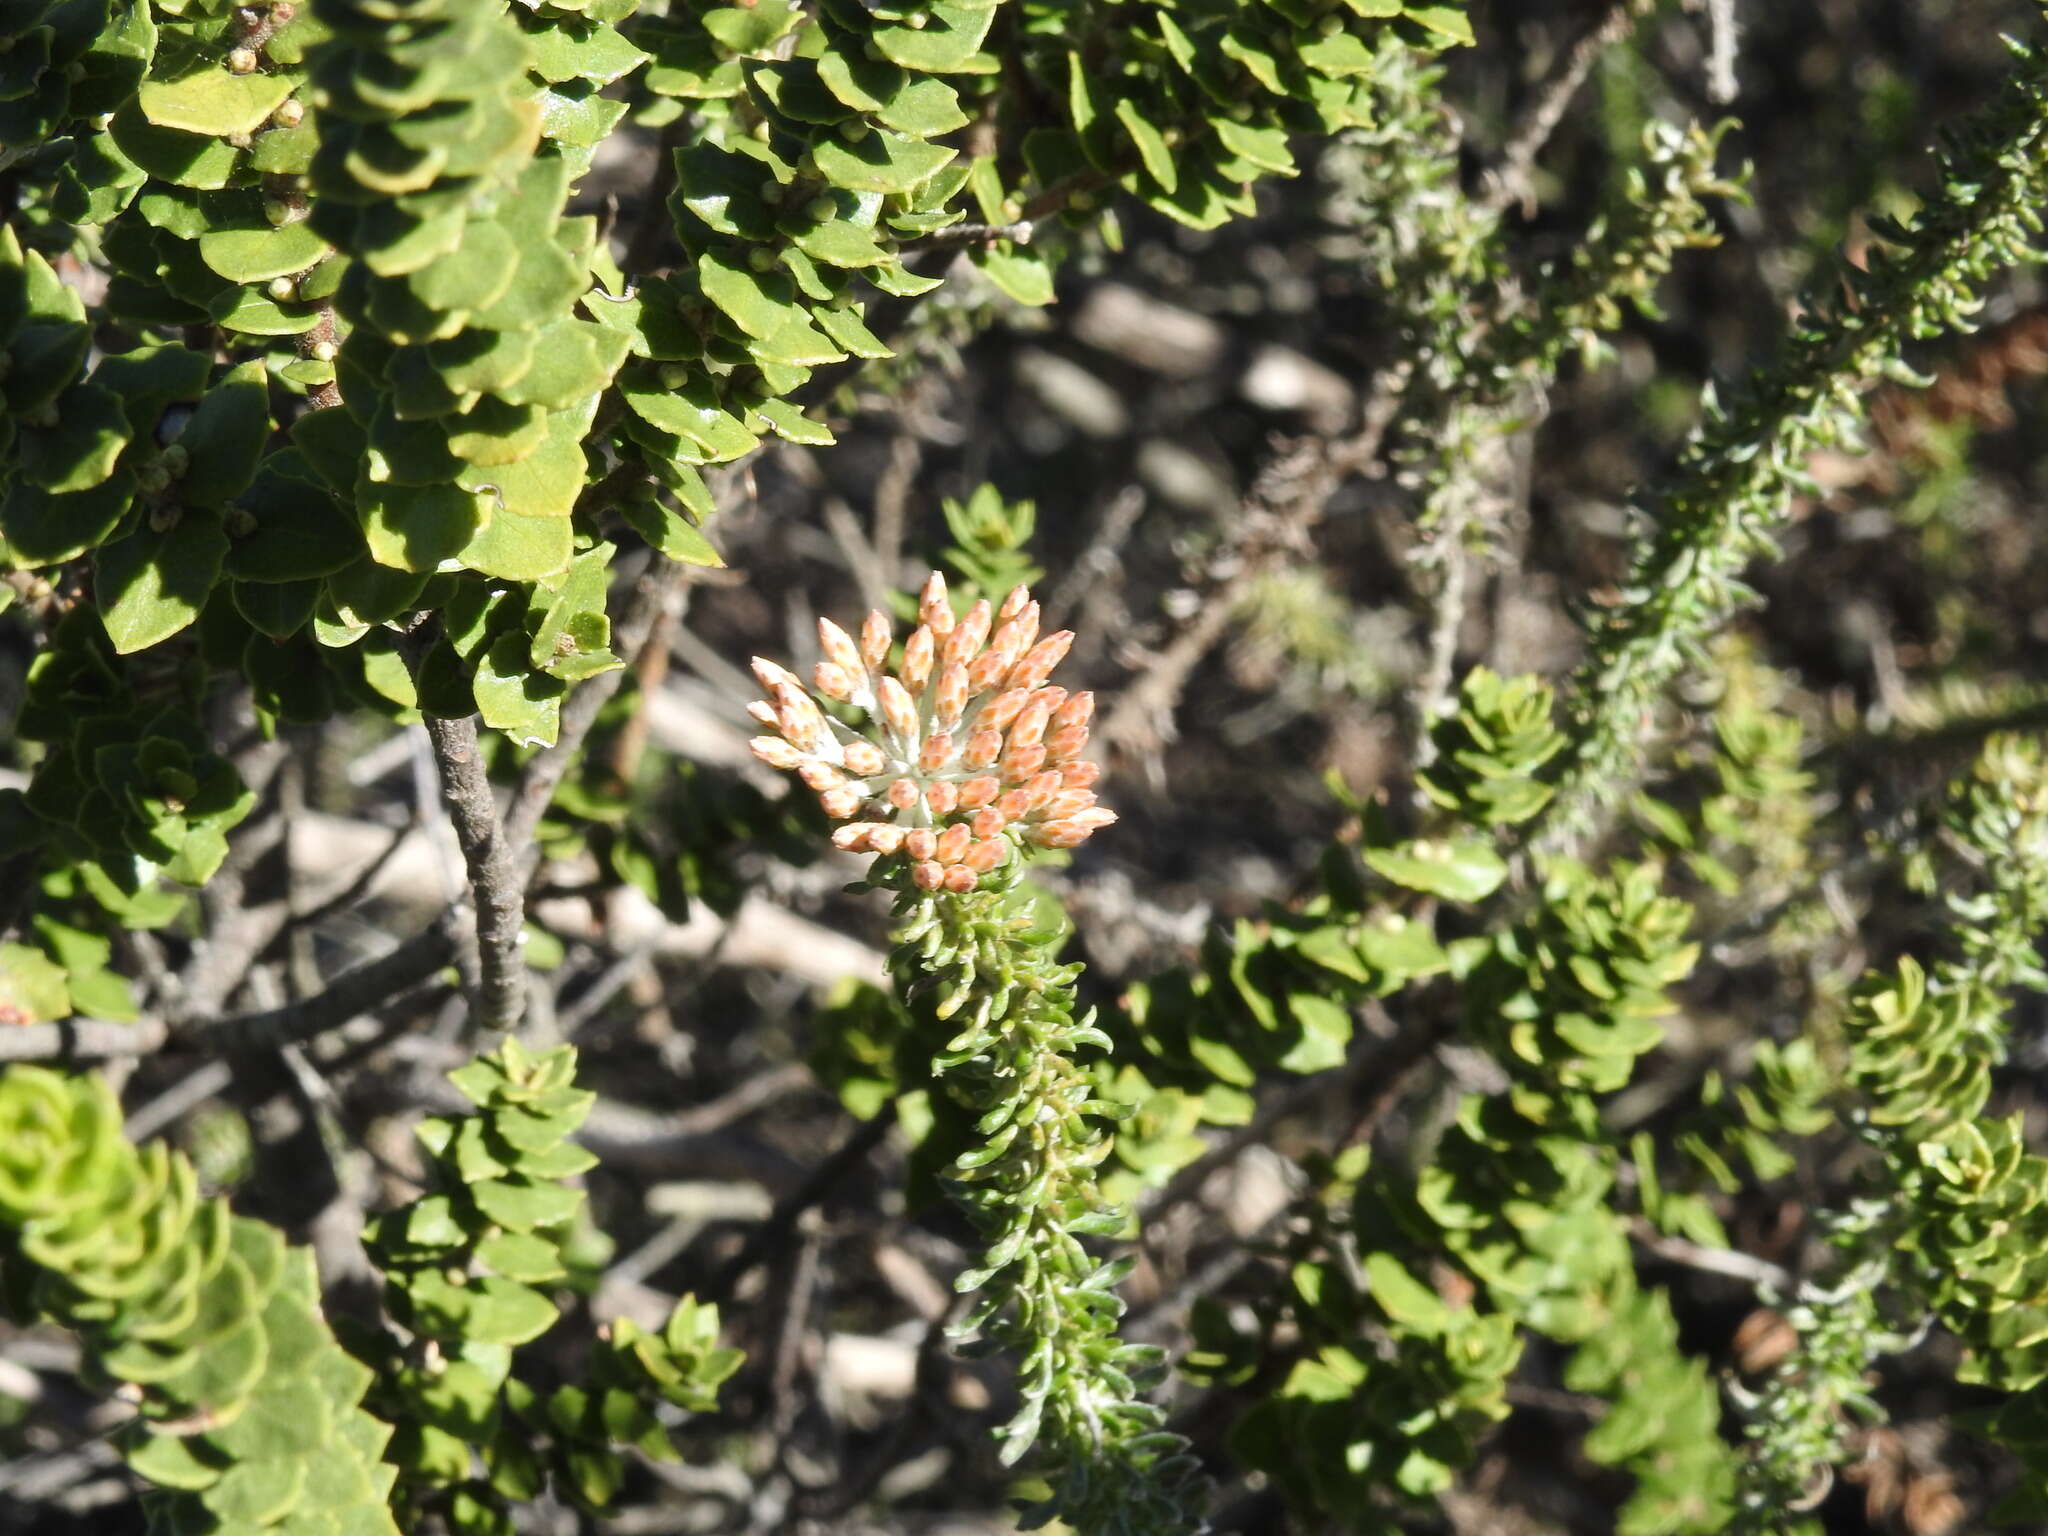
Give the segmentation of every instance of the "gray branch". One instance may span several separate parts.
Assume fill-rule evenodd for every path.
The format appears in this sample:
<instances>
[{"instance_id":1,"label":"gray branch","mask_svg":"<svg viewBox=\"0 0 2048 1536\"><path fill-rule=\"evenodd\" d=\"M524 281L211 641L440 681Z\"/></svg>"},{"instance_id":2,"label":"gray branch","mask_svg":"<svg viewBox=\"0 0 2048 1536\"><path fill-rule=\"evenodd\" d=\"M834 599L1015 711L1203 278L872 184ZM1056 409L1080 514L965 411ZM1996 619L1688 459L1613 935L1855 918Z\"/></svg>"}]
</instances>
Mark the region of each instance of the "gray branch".
<instances>
[{"instance_id":1,"label":"gray branch","mask_svg":"<svg viewBox=\"0 0 2048 1536\"><path fill-rule=\"evenodd\" d=\"M527 973L523 955L525 917L521 860L512 853L514 844L503 823L481 758L475 717L450 720L428 717L425 724L441 779L444 800L465 861L474 904L478 962L474 1021L485 1030L502 1031L516 1028L524 1017L527 999Z\"/></svg>"}]
</instances>

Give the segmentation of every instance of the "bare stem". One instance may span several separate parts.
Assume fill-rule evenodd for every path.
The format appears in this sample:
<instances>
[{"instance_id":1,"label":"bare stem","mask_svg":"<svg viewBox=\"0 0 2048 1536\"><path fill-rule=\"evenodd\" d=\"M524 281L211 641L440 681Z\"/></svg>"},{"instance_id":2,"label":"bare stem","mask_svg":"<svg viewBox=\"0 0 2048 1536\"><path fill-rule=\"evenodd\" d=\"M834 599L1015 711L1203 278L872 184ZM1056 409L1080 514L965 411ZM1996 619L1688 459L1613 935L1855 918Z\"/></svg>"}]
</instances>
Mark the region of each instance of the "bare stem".
<instances>
[{"instance_id":1,"label":"bare stem","mask_svg":"<svg viewBox=\"0 0 2048 1536\"><path fill-rule=\"evenodd\" d=\"M481 759L475 718L450 719L427 717L425 724L441 779L443 795L466 864L474 905L479 968L474 1022L492 1031L511 1030L523 1020L527 1000L527 974L523 957L524 921L523 878Z\"/></svg>"}]
</instances>

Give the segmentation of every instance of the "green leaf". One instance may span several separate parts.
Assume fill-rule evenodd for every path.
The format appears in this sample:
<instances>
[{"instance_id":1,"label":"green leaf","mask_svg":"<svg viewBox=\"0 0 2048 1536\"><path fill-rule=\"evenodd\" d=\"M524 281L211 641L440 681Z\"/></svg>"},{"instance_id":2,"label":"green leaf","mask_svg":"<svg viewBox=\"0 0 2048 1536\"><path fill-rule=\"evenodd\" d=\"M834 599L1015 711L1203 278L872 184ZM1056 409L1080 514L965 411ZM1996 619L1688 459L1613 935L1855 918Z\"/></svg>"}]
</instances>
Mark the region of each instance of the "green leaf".
<instances>
[{"instance_id":1,"label":"green leaf","mask_svg":"<svg viewBox=\"0 0 2048 1536\"><path fill-rule=\"evenodd\" d=\"M469 1186L470 1194L484 1215L499 1226L521 1232L561 1225L573 1216L583 1197L582 1192L550 1182L535 1184L522 1181L488 1180Z\"/></svg>"},{"instance_id":2,"label":"green leaf","mask_svg":"<svg viewBox=\"0 0 2048 1536\"><path fill-rule=\"evenodd\" d=\"M143 116L158 128L221 139L254 133L293 91L292 77L258 72L237 75L222 67L203 67L176 80L144 80L135 100Z\"/></svg>"},{"instance_id":3,"label":"green leaf","mask_svg":"<svg viewBox=\"0 0 2048 1536\"><path fill-rule=\"evenodd\" d=\"M526 636L519 631L501 636L479 660L472 684L478 710L486 725L505 732L515 743L527 746L551 746L558 730L560 702L567 688L561 680L533 667L527 656ZM521 1225L486 1211L506 1226ZM561 563L567 564L568 552L565 538ZM567 520L548 520L567 530ZM543 520L523 520L532 525Z\"/></svg>"},{"instance_id":4,"label":"green leaf","mask_svg":"<svg viewBox=\"0 0 2048 1536\"><path fill-rule=\"evenodd\" d=\"M56 421L45 429L22 428L18 438L16 471L24 480L48 492L61 494L88 490L107 482L131 436L119 396L92 383L81 382L64 391L55 404Z\"/></svg>"},{"instance_id":5,"label":"green leaf","mask_svg":"<svg viewBox=\"0 0 2048 1536\"><path fill-rule=\"evenodd\" d=\"M1506 877L1507 865L1488 843L1476 840L1440 841L1419 840L1389 848L1366 849L1362 855L1366 864L1385 878L1398 885L1461 903L1475 902L1491 894Z\"/></svg>"},{"instance_id":6,"label":"green leaf","mask_svg":"<svg viewBox=\"0 0 2048 1536\"><path fill-rule=\"evenodd\" d=\"M145 528L101 550L96 560L96 588L107 632L118 654L129 654L159 643L187 627L197 618L219 574L229 544L217 511L186 507L166 529Z\"/></svg>"},{"instance_id":7,"label":"green leaf","mask_svg":"<svg viewBox=\"0 0 2048 1536\"><path fill-rule=\"evenodd\" d=\"M680 513L655 500L637 498L622 505L620 511L630 525L654 548L666 557L683 564L723 569L723 559L698 528Z\"/></svg>"},{"instance_id":8,"label":"green leaf","mask_svg":"<svg viewBox=\"0 0 2048 1536\"><path fill-rule=\"evenodd\" d=\"M1134 101L1127 97L1120 97L1115 104L1115 114L1136 147L1146 171L1165 192L1172 193L1178 188L1178 178L1174 155L1160 131L1144 118Z\"/></svg>"},{"instance_id":9,"label":"green leaf","mask_svg":"<svg viewBox=\"0 0 2048 1536\"><path fill-rule=\"evenodd\" d=\"M818 140L811 151L819 172L831 184L851 190L878 192L886 195L910 193L952 161L958 153L955 149L912 138L884 129L870 130L854 144L837 135Z\"/></svg>"},{"instance_id":10,"label":"green leaf","mask_svg":"<svg viewBox=\"0 0 2048 1536\"><path fill-rule=\"evenodd\" d=\"M764 0L751 7L736 6L703 12L697 19L703 28L720 45L736 54L749 55L762 53L799 23L804 15L795 0Z\"/></svg>"},{"instance_id":11,"label":"green leaf","mask_svg":"<svg viewBox=\"0 0 2048 1536\"><path fill-rule=\"evenodd\" d=\"M178 479L178 494L188 504L217 505L238 496L251 485L270 425L267 375L263 362L254 359L230 370L209 388L176 441L188 454L188 467Z\"/></svg>"},{"instance_id":12,"label":"green leaf","mask_svg":"<svg viewBox=\"0 0 2048 1536\"><path fill-rule=\"evenodd\" d=\"M259 283L304 272L328 256L332 248L303 221L274 226L266 222L249 221L238 225L216 226L197 236L201 259L219 276L237 283Z\"/></svg>"}]
</instances>

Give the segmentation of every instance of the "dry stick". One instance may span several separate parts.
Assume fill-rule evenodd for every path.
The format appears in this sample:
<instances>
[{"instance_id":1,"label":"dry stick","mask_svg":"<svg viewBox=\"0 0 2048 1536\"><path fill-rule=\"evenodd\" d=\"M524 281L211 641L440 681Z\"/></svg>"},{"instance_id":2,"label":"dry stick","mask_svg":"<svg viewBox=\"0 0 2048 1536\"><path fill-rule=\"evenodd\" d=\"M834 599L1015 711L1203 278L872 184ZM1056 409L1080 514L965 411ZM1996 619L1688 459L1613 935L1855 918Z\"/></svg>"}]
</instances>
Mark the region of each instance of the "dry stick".
<instances>
[{"instance_id":1,"label":"dry stick","mask_svg":"<svg viewBox=\"0 0 2048 1536\"><path fill-rule=\"evenodd\" d=\"M442 793L468 872L473 904L479 968L473 1023L484 1030L503 1031L518 1027L526 1012L527 974L524 958L524 882L482 761L475 718L445 719L428 716L424 723L441 779Z\"/></svg>"},{"instance_id":2,"label":"dry stick","mask_svg":"<svg viewBox=\"0 0 2048 1536\"><path fill-rule=\"evenodd\" d=\"M1172 716L1196 666L1224 634L1237 603L1259 575L1290 552L1299 551L1342 481L1373 463L1398 410L1412 367L1402 360L1382 368L1374 377L1359 432L1339 441L1315 438L1292 442L1261 470L1234 523L1243 532L1226 561L1211 564L1220 578L1196 606L1191 623L1163 649L1156 652L1097 730L1096 739L1106 748L1153 748L1170 736Z\"/></svg>"},{"instance_id":3,"label":"dry stick","mask_svg":"<svg viewBox=\"0 0 2048 1536\"><path fill-rule=\"evenodd\" d=\"M768 1217L757 1227L736 1255L720 1269L700 1294L707 1300L723 1303L731 1298L741 1280L756 1267L773 1258L788 1241L806 1212L819 1205L886 1139L895 1115L881 1111L857 1128L803 1183L775 1204Z\"/></svg>"},{"instance_id":4,"label":"dry stick","mask_svg":"<svg viewBox=\"0 0 2048 1536\"><path fill-rule=\"evenodd\" d=\"M1559 126L1571 102L1606 49L1629 35L1635 27L1641 0L1617 0L1605 17L1587 30L1548 79L1505 146L1497 164L1487 174L1477 205L1495 213L1532 200L1534 163Z\"/></svg>"},{"instance_id":5,"label":"dry stick","mask_svg":"<svg viewBox=\"0 0 2048 1536\"><path fill-rule=\"evenodd\" d=\"M168 1051L233 1052L265 1050L310 1040L388 1002L450 963L455 953L459 926L451 913L385 955L341 974L323 991L302 1001L173 1031L162 1019L148 1018L131 1025L86 1018L20 1026L0 1031L0 1061L60 1059L81 1061Z\"/></svg>"}]
</instances>

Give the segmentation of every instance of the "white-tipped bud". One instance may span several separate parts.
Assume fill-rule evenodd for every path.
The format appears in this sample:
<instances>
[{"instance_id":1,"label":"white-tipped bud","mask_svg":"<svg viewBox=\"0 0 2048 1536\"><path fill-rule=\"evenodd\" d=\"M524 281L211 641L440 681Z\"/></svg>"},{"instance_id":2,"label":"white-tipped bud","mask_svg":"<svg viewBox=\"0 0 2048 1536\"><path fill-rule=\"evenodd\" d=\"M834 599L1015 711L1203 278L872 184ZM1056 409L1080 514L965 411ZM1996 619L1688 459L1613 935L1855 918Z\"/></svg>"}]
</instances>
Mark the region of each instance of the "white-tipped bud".
<instances>
[{"instance_id":1,"label":"white-tipped bud","mask_svg":"<svg viewBox=\"0 0 2048 1536\"><path fill-rule=\"evenodd\" d=\"M751 658L750 665L753 674L764 690L772 696L779 684L801 688L800 678L774 661L758 656Z\"/></svg>"},{"instance_id":2,"label":"white-tipped bud","mask_svg":"<svg viewBox=\"0 0 2048 1536\"><path fill-rule=\"evenodd\" d=\"M977 717L977 728L1002 731L1014 722L1030 701L1030 692L1022 689L1011 689L993 698L983 706Z\"/></svg>"},{"instance_id":3,"label":"white-tipped bud","mask_svg":"<svg viewBox=\"0 0 2048 1536\"><path fill-rule=\"evenodd\" d=\"M869 671L879 671L887 658L891 642L891 625L886 615L879 610L871 610L864 621L859 647L862 658Z\"/></svg>"},{"instance_id":4,"label":"white-tipped bud","mask_svg":"<svg viewBox=\"0 0 2048 1536\"><path fill-rule=\"evenodd\" d=\"M888 728L907 743L916 742L918 735L918 720L916 707L909 693L898 679L884 675L878 685L878 704L884 721Z\"/></svg>"},{"instance_id":5,"label":"white-tipped bud","mask_svg":"<svg viewBox=\"0 0 2048 1536\"><path fill-rule=\"evenodd\" d=\"M785 771L797 769L805 760L796 747L781 737L759 736L749 740L749 747L754 756L768 766Z\"/></svg>"},{"instance_id":6,"label":"white-tipped bud","mask_svg":"<svg viewBox=\"0 0 2048 1536\"><path fill-rule=\"evenodd\" d=\"M948 663L958 663L964 666L978 654L990 631L991 617L989 606L985 600L978 600L950 633L946 637L942 658Z\"/></svg>"},{"instance_id":7,"label":"white-tipped bud","mask_svg":"<svg viewBox=\"0 0 2048 1536\"><path fill-rule=\"evenodd\" d=\"M974 810L991 804L1000 792L1000 781L992 775L982 773L961 783L958 803L963 809Z\"/></svg>"},{"instance_id":8,"label":"white-tipped bud","mask_svg":"<svg viewBox=\"0 0 2048 1536\"><path fill-rule=\"evenodd\" d=\"M985 768L996 761L1002 749L1002 737L1000 731L985 728L976 731L970 737L962 753L963 765L973 769Z\"/></svg>"},{"instance_id":9,"label":"white-tipped bud","mask_svg":"<svg viewBox=\"0 0 2048 1536\"><path fill-rule=\"evenodd\" d=\"M867 778L881 774L887 766L887 758L879 747L865 740L855 740L846 744L843 755L846 769L856 777Z\"/></svg>"},{"instance_id":10,"label":"white-tipped bud","mask_svg":"<svg viewBox=\"0 0 2048 1536\"><path fill-rule=\"evenodd\" d=\"M1073 631L1062 630L1035 644L1018 663L1006 681L1010 688L1038 688L1066 655L1074 639Z\"/></svg>"},{"instance_id":11,"label":"white-tipped bud","mask_svg":"<svg viewBox=\"0 0 2048 1536\"><path fill-rule=\"evenodd\" d=\"M1056 730L1087 726L1093 718L1095 703L1093 692L1083 690L1070 696L1060 706L1053 717L1052 724Z\"/></svg>"},{"instance_id":12,"label":"white-tipped bud","mask_svg":"<svg viewBox=\"0 0 2048 1536\"><path fill-rule=\"evenodd\" d=\"M818 753L830 742L830 736L815 702L793 682L775 686L773 697L778 723L784 736L806 753Z\"/></svg>"},{"instance_id":13,"label":"white-tipped bud","mask_svg":"<svg viewBox=\"0 0 2048 1536\"><path fill-rule=\"evenodd\" d=\"M976 811L970 825L972 833L978 838L992 838L998 835L1008 823L1008 819L996 806L988 805Z\"/></svg>"},{"instance_id":14,"label":"white-tipped bud","mask_svg":"<svg viewBox=\"0 0 2048 1536\"><path fill-rule=\"evenodd\" d=\"M1007 740L1011 751L1041 744L1050 712L1042 700L1033 700L1021 711L1009 728Z\"/></svg>"},{"instance_id":15,"label":"white-tipped bud","mask_svg":"<svg viewBox=\"0 0 2048 1536\"><path fill-rule=\"evenodd\" d=\"M938 636L948 635L954 626L954 619L947 593L947 585L942 574L934 570L929 576L920 593L919 617L921 622Z\"/></svg>"},{"instance_id":16,"label":"white-tipped bud","mask_svg":"<svg viewBox=\"0 0 2048 1536\"><path fill-rule=\"evenodd\" d=\"M970 695L966 668L958 662L948 662L940 672L933 692L933 709L934 723L941 729L950 731L958 724L964 712Z\"/></svg>"},{"instance_id":17,"label":"white-tipped bud","mask_svg":"<svg viewBox=\"0 0 2048 1536\"><path fill-rule=\"evenodd\" d=\"M886 795L889 804L899 811L907 811L917 804L920 793L917 783L909 778L898 778L889 785Z\"/></svg>"},{"instance_id":18,"label":"white-tipped bud","mask_svg":"<svg viewBox=\"0 0 2048 1536\"><path fill-rule=\"evenodd\" d=\"M849 700L854 692L856 676L832 661L820 661L813 670L813 685L816 692L825 697L842 701Z\"/></svg>"},{"instance_id":19,"label":"white-tipped bud","mask_svg":"<svg viewBox=\"0 0 2048 1536\"><path fill-rule=\"evenodd\" d=\"M858 813L863 803L863 797L859 791L847 786L826 790L820 796L820 803L828 816L836 820L844 820Z\"/></svg>"},{"instance_id":20,"label":"white-tipped bud","mask_svg":"<svg viewBox=\"0 0 2048 1536\"><path fill-rule=\"evenodd\" d=\"M1046 739L1049 760L1056 762L1066 762L1078 758L1086 749L1089 738L1088 729L1080 726L1070 726L1052 732Z\"/></svg>"},{"instance_id":21,"label":"white-tipped bud","mask_svg":"<svg viewBox=\"0 0 2048 1536\"><path fill-rule=\"evenodd\" d=\"M953 755L953 744L951 736L943 731L938 731L927 738L919 753L918 766L927 773L935 773L946 767Z\"/></svg>"},{"instance_id":22,"label":"white-tipped bud","mask_svg":"<svg viewBox=\"0 0 2048 1536\"><path fill-rule=\"evenodd\" d=\"M929 828L916 828L906 832L903 846L907 855L915 860L929 860L935 857L938 844L938 834Z\"/></svg>"},{"instance_id":23,"label":"white-tipped bud","mask_svg":"<svg viewBox=\"0 0 2048 1536\"><path fill-rule=\"evenodd\" d=\"M810 789L820 792L840 787L847 782L835 767L816 759L810 759L803 762L797 771L800 778Z\"/></svg>"},{"instance_id":24,"label":"white-tipped bud","mask_svg":"<svg viewBox=\"0 0 2048 1536\"><path fill-rule=\"evenodd\" d=\"M1036 775L1046 759L1046 750L1041 744L1007 747L1000 762L1000 773L1006 783L1015 785L1024 783Z\"/></svg>"},{"instance_id":25,"label":"white-tipped bud","mask_svg":"<svg viewBox=\"0 0 2048 1536\"><path fill-rule=\"evenodd\" d=\"M939 781L928 786L924 793L926 803L932 815L943 818L955 809L958 799L958 787L950 781Z\"/></svg>"},{"instance_id":26,"label":"white-tipped bud","mask_svg":"<svg viewBox=\"0 0 2048 1536\"><path fill-rule=\"evenodd\" d=\"M832 835L833 845L842 851L859 853L871 851L871 837L879 823L850 823L835 830Z\"/></svg>"},{"instance_id":27,"label":"white-tipped bud","mask_svg":"<svg viewBox=\"0 0 2048 1536\"><path fill-rule=\"evenodd\" d=\"M1101 775L1101 766L1097 762L1085 760L1063 764L1060 770L1063 783L1068 787L1087 788L1098 782Z\"/></svg>"},{"instance_id":28,"label":"white-tipped bud","mask_svg":"<svg viewBox=\"0 0 2048 1536\"><path fill-rule=\"evenodd\" d=\"M1063 822L1094 806L1096 798L1092 789L1064 789L1046 799L1043 808L1044 820Z\"/></svg>"},{"instance_id":29,"label":"white-tipped bud","mask_svg":"<svg viewBox=\"0 0 2048 1536\"><path fill-rule=\"evenodd\" d=\"M929 680L934 662L936 641L931 627L921 624L912 634L906 643L899 674L903 683L912 694L921 694Z\"/></svg>"},{"instance_id":30,"label":"white-tipped bud","mask_svg":"<svg viewBox=\"0 0 2048 1536\"><path fill-rule=\"evenodd\" d=\"M850 677L859 677L867 668L859 647L846 631L828 618L820 617L816 623L821 651L825 659L844 670Z\"/></svg>"},{"instance_id":31,"label":"white-tipped bud","mask_svg":"<svg viewBox=\"0 0 2048 1536\"><path fill-rule=\"evenodd\" d=\"M1019 584L1007 595L996 616L999 622L1009 621L1025 610L1032 600L1027 586Z\"/></svg>"},{"instance_id":32,"label":"white-tipped bud","mask_svg":"<svg viewBox=\"0 0 2048 1536\"><path fill-rule=\"evenodd\" d=\"M904 835L903 829L890 824L878 824L869 834L868 845L874 852L885 856L892 855L901 848Z\"/></svg>"},{"instance_id":33,"label":"white-tipped bud","mask_svg":"<svg viewBox=\"0 0 2048 1536\"><path fill-rule=\"evenodd\" d=\"M780 730L779 718L773 706L764 701L749 702L746 708L747 715L757 723L774 730Z\"/></svg>"}]
</instances>

